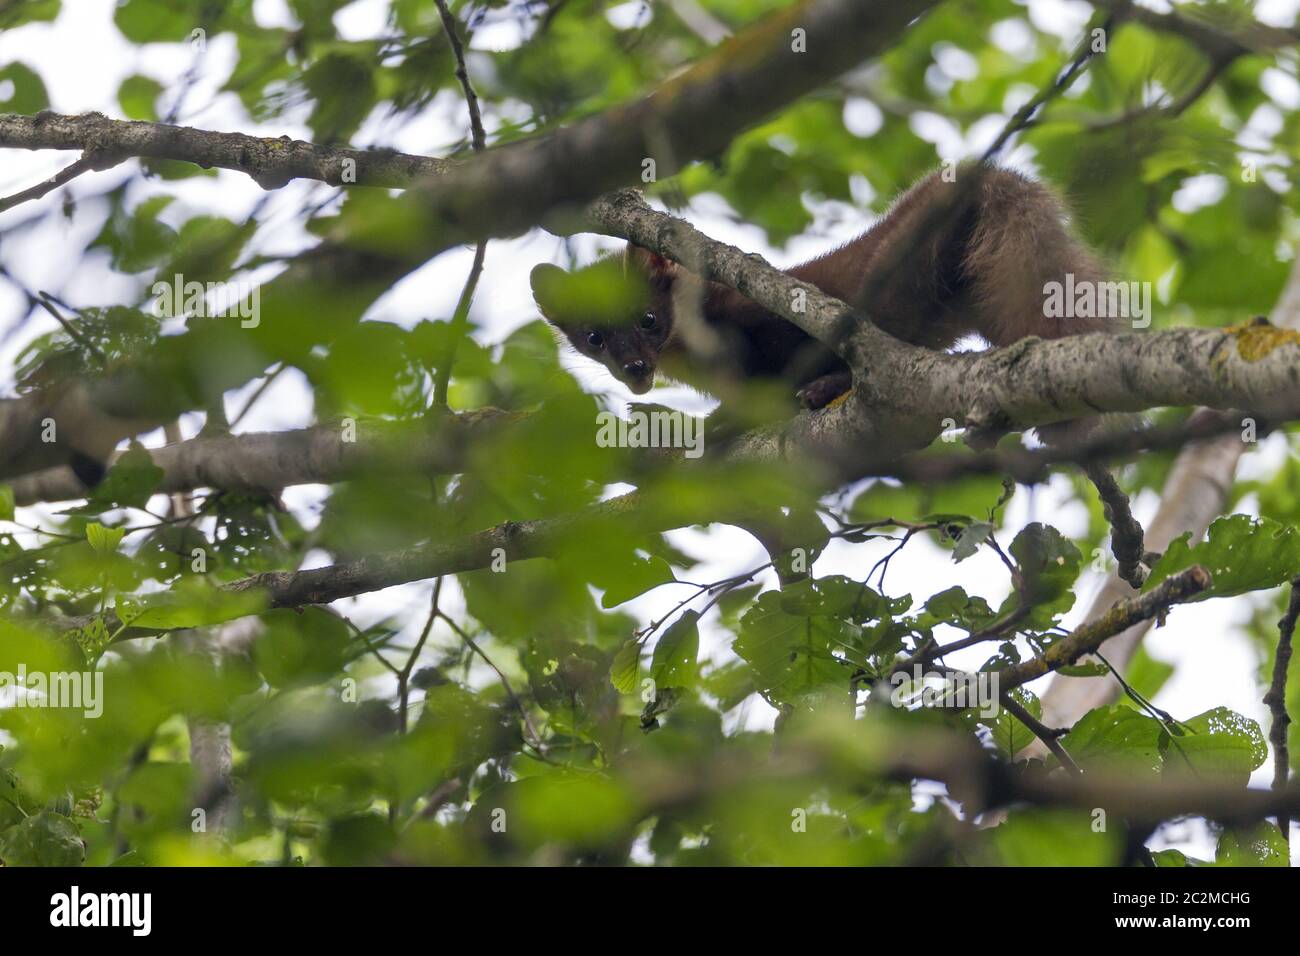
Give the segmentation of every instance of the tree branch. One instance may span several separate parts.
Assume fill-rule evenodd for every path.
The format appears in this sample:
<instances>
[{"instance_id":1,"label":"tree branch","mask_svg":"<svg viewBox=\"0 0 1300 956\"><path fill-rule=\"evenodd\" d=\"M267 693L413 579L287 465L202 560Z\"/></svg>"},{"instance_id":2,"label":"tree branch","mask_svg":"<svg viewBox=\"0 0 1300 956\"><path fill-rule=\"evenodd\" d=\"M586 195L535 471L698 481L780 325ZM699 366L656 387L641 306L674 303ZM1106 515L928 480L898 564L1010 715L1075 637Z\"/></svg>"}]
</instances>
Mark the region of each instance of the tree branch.
<instances>
[{"instance_id":1,"label":"tree branch","mask_svg":"<svg viewBox=\"0 0 1300 956\"><path fill-rule=\"evenodd\" d=\"M1141 588L1147 573L1143 566L1144 552L1144 530L1132 513L1129 499L1113 475L1101 464L1089 461L1082 469L1096 489L1103 504L1104 514L1112 529L1111 540L1112 552L1117 560L1119 577L1136 590Z\"/></svg>"},{"instance_id":2,"label":"tree branch","mask_svg":"<svg viewBox=\"0 0 1300 956\"><path fill-rule=\"evenodd\" d=\"M1300 577L1291 582L1290 598L1287 610L1279 623L1279 637L1270 687L1262 702L1269 708L1271 719L1269 736L1274 752L1274 769L1273 790L1281 790L1287 787L1289 778L1288 726L1292 722L1287 710L1287 686L1288 670L1292 654L1292 643L1297 621L1300 616ZM1289 841L1290 820L1286 814L1278 814L1277 823L1284 840Z\"/></svg>"},{"instance_id":3,"label":"tree branch","mask_svg":"<svg viewBox=\"0 0 1300 956\"><path fill-rule=\"evenodd\" d=\"M298 430L196 438L148 451L155 466L165 470L157 491L166 493L204 488L255 492L313 483L329 484L374 471L451 475L465 469L469 447L490 435L526 421L530 414L485 407L424 422L359 421L355 444L344 440L344 430L335 423ZM1108 461L1140 452L1187 448L1240 431L1242 413L1221 413L1202 410L1181 424L1096 434L1073 446L1049 446L1035 449L999 448L970 453L918 454L860 469L856 478L881 477L928 483L942 483L974 475L1004 474L1025 485L1046 481L1052 466ZM87 490L69 467L60 466L20 477L10 482L17 506L86 498ZM780 440L767 443L762 431L750 439L751 450L777 451ZM679 453L672 449L647 449L645 456L659 461ZM1271 425L1259 420L1258 436L1267 435Z\"/></svg>"},{"instance_id":4,"label":"tree branch","mask_svg":"<svg viewBox=\"0 0 1300 956\"><path fill-rule=\"evenodd\" d=\"M711 802L730 792L777 781L823 779L828 773L857 777L864 781L891 779L905 782L921 779L943 782L952 797L964 804L971 815L1020 804L1089 811L1100 808L1135 825L1155 824L1182 816L1202 816L1228 825L1251 823L1279 813L1300 814L1300 789L1266 790L1237 786L1206 778L1162 777L1147 779L1099 771L1078 775L1025 774L976 745L971 739L938 730L886 732L866 724L851 735L788 740L775 754L752 755L712 754L693 774L664 775L660 761L630 759L620 771L630 793L638 793L646 812Z\"/></svg>"},{"instance_id":5,"label":"tree branch","mask_svg":"<svg viewBox=\"0 0 1300 956\"><path fill-rule=\"evenodd\" d=\"M447 474L463 470L470 445L527 416L521 413L486 408L462 413L442 413L421 424L403 424L381 421L358 421L354 442L339 423L317 425L306 429L205 438L200 437L148 451L155 465L165 472L157 491L169 493L206 487L239 492L265 492L299 484L332 483L368 473L390 471ZM22 477L11 483L17 505L86 497L87 489L66 465Z\"/></svg>"},{"instance_id":6,"label":"tree branch","mask_svg":"<svg viewBox=\"0 0 1300 956\"><path fill-rule=\"evenodd\" d=\"M105 169L117 163L109 163L88 153L66 167L50 179L8 197L0 198L0 214L24 202L38 199L86 172Z\"/></svg>"},{"instance_id":7,"label":"tree branch","mask_svg":"<svg viewBox=\"0 0 1300 956\"><path fill-rule=\"evenodd\" d=\"M1212 520L1222 512L1228 502L1238 461L1250 446L1239 430L1225 430L1217 437L1181 451L1161 491L1159 509L1146 530L1146 548L1162 551L1178 536L1189 531L1194 541L1202 536ZM1045 720L1055 725L1070 726L1091 709L1113 702L1120 689L1114 681L1056 676L1042 697ZM1275 323L1284 329L1300 330L1300 263L1294 263L1289 278L1272 313ZM1150 623L1143 620L1115 639L1108 647L1108 659L1121 670L1136 651ZM1111 576L1093 599L1087 616L1091 620L1105 614L1114 602L1132 593L1127 584ZM1209 420L1216 414L1201 408L1189 421L1189 426L1198 420ZM1262 423L1255 420L1260 436L1265 432ZM1240 428L1246 424L1238 417Z\"/></svg>"},{"instance_id":8,"label":"tree branch","mask_svg":"<svg viewBox=\"0 0 1300 956\"><path fill-rule=\"evenodd\" d=\"M1195 566L1170 577L1148 592L1116 604L1100 619L1083 624L1066 637L1055 642L1040 656L998 671L1000 690L1007 691L1072 663L1085 654L1095 650L1105 641L1138 622L1156 617L1174 604L1189 600L1207 589L1212 582L1209 573L1199 566Z\"/></svg>"},{"instance_id":9,"label":"tree branch","mask_svg":"<svg viewBox=\"0 0 1300 956\"><path fill-rule=\"evenodd\" d=\"M1063 732L1048 727L1019 703L1011 693L1005 693L1001 695L1001 706L1029 729L1058 760L1063 768L1075 776L1081 775L1082 771L1057 739Z\"/></svg>"},{"instance_id":10,"label":"tree branch","mask_svg":"<svg viewBox=\"0 0 1300 956\"><path fill-rule=\"evenodd\" d=\"M1179 36L1196 46L1213 61L1258 53L1265 53L1295 45L1300 38L1296 31L1266 25L1251 18L1234 16L1232 21L1221 18L1218 23L1210 16L1198 15L1190 4L1165 13L1124 0L1090 0L1093 6L1116 14L1129 21L1138 23L1151 29Z\"/></svg>"},{"instance_id":11,"label":"tree branch","mask_svg":"<svg viewBox=\"0 0 1300 956\"><path fill-rule=\"evenodd\" d=\"M316 145L284 136L276 138L203 130L154 122L114 120L96 111L73 116L44 111L32 116L0 113L0 147L29 149L98 150L121 157L166 159L196 164L204 168L223 168L246 174L265 189L276 189L296 178L316 180L338 186L355 185L402 188L423 177L443 175L459 164L451 161L384 150L364 150Z\"/></svg>"},{"instance_id":12,"label":"tree branch","mask_svg":"<svg viewBox=\"0 0 1300 956\"><path fill-rule=\"evenodd\" d=\"M1090 416L1102 412L1140 411L1160 406L1198 404L1219 408L1250 408L1285 418L1300 411L1300 386L1293 371L1300 356L1300 333L1272 327L1264 320L1223 329L1180 329L1148 334L1091 334L1046 341L1030 337L1005 348L976 353L949 354L909 345L884 333L844 303L773 268L761 258L708 238L688 223L651 209L635 191L625 190L594 202L588 216L599 231L622 237L691 267L700 277L732 287L822 341L832 341L844 317L852 321L851 333L839 347L854 372L854 388L848 401L810 417L824 446L853 465L924 446L938 434L944 417L981 429L1007 430Z\"/></svg>"},{"instance_id":13,"label":"tree branch","mask_svg":"<svg viewBox=\"0 0 1300 956\"><path fill-rule=\"evenodd\" d=\"M718 155L738 132L893 44L904 29L938 0L804 0L752 26L645 97L546 135L487 151L471 162L428 178L385 208L404 236L419 237L416 242L393 242L388 231L358 235L347 218L318 246L297 258L288 270L262 288L263 327L247 330L238 350L248 363L201 363L223 333L206 330L168 338L146 361L99 381L74 383L59 395L46 394L0 403L0 479L71 461L84 444L106 445L105 456L120 439L151 429L202 403L202 398L176 382L191 377L213 392L238 387L282 355L277 344L296 337L304 351L321 338L317 319L304 304L327 303L337 320L358 315L388 287L435 255L460 243L521 233L559 209L575 209L609 189L641 179L644 159L658 157L661 176L692 160ZM59 420L60 440L54 444L40 440L45 418ZM793 29L803 29L806 53L795 51L790 37ZM257 362L252 355L261 347L268 351ZM19 118L23 130L37 118ZM203 375L188 375L200 362Z\"/></svg>"}]
</instances>

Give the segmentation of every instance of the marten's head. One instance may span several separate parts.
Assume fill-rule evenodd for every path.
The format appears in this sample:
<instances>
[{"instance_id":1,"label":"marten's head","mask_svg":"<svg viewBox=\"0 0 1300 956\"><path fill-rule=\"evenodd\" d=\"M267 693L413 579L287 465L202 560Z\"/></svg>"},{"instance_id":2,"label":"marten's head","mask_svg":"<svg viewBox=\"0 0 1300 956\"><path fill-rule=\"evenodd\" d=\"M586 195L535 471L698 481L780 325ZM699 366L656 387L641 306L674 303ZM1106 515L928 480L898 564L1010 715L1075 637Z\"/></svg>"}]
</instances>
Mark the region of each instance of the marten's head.
<instances>
[{"instance_id":1,"label":"marten's head","mask_svg":"<svg viewBox=\"0 0 1300 956\"><path fill-rule=\"evenodd\" d=\"M675 263L630 243L622 259L609 258L571 274L549 263L536 266L530 274L531 289L543 315L579 353L601 363L635 394L642 395L651 389L661 354L673 336L672 289L678 267Z\"/></svg>"}]
</instances>

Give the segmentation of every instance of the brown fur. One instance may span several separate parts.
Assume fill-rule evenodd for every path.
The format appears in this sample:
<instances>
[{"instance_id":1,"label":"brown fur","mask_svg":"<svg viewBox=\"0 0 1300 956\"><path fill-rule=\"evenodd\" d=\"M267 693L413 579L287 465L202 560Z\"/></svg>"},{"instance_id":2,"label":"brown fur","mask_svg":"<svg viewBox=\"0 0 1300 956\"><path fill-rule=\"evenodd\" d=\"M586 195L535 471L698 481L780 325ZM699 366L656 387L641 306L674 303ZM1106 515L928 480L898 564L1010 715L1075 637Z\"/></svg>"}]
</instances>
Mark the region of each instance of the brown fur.
<instances>
[{"instance_id":1,"label":"brown fur","mask_svg":"<svg viewBox=\"0 0 1300 956\"><path fill-rule=\"evenodd\" d=\"M1067 230L1064 206L1049 189L1011 170L965 167L952 184L933 172L904 194L875 226L842 247L786 271L867 313L885 332L910 343L934 349L946 349L971 332L998 347L1031 335L1050 338L1108 328L1108 319L1054 319L1044 315L1044 285L1073 273L1076 282L1103 280L1103 273L1093 257ZM732 289L701 280L657 254L629 244L625 258L628 271L644 279L650 305L640 316L613 317L606 323L574 322L552 308L551 286L562 274L555 266L538 266L531 279L541 310L580 353L601 362L637 393L647 390L657 369L713 392L719 376L786 378L809 407L821 407L850 386L847 368L835 354L790 323ZM702 326L691 327L687 312L697 306Z\"/></svg>"}]
</instances>

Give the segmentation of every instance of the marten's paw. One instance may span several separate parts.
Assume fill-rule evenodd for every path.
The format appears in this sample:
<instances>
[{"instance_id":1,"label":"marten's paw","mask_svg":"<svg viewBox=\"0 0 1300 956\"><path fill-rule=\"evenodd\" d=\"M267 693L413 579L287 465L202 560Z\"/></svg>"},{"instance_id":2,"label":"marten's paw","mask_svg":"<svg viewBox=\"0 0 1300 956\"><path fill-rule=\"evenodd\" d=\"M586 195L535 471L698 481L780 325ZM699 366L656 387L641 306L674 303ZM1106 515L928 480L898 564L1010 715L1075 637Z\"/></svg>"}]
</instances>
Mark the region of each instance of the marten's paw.
<instances>
[{"instance_id":1,"label":"marten's paw","mask_svg":"<svg viewBox=\"0 0 1300 956\"><path fill-rule=\"evenodd\" d=\"M852 384L851 372L842 371L828 374L813 380L796 393L796 397L805 409L814 410L828 406L836 399L848 393Z\"/></svg>"}]
</instances>

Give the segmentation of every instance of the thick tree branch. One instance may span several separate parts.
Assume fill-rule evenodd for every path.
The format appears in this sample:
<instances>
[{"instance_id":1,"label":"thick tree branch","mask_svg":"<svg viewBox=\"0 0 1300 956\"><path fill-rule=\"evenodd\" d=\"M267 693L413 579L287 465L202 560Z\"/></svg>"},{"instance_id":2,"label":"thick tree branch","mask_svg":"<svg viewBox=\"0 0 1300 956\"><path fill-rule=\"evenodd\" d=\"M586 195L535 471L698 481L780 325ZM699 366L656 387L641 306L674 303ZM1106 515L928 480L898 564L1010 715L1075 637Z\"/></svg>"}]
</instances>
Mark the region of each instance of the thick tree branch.
<instances>
[{"instance_id":1,"label":"thick tree branch","mask_svg":"<svg viewBox=\"0 0 1300 956\"><path fill-rule=\"evenodd\" d=\"M458 166L457 162L384 150L364 150L316 145L287 137L256 137L236 132L219 132L152 122L115 120L96 112L70 116L44 111L32 116L0 113L0 147L30 149L91 150L121 157L168 159L245 173L265 189L278 188L296 178L317 180L337 186L354 185L402 188L423 177L439 176Z\"/></svg>"},{"instance_id":2,"label":"thick tree branch","mask_svg":"<svg viewBox=\"0 0 1300 956\"><path fill-rule=\"evenodd\" d=\"M337 423L298 430L196 438L148 451L154 464L165 471L157 490L168 493L206 488L236 491L264 491L311 483L330 484L362 474L383 471L394 473L454 474L468 467L467 450L492 433L527 421L529 413L483 408L424 423L359 422L355 444L345 440L345 432ZM879 467L861 469L856 478L879 477L938 484L974 475L1006 475L1025 485L1046 481L1055 465L1110 461L1140 452L1187 448L1240 431L1242 414L1201 411L1182 424L1096 434L1071 447L1001 448L969 453L922 454L879 463ZM60 466L17 478L9 483L18 506L86 498L87 490L69 467ZM782 438L763 431L740 441L739 449L776 455ZM645 457L659 461L681 453L670 449L648 449ZM1258 435L1263 438L1271 426L1260 420Z\"/></svg>"},{"instance_id":3,"label":"thick tree branch","mask_svg":"<svg viewBox=\"0 0 1300 956\"><path fill-rule=\"evenodd\" d=\"M901 32L937 0L806 0L764 19L645 97L544 136L488 151L474 161L427 179L385 208L385 222L402 224L398 229L374 229L343 216L333 234L261 289L263 324L232 342L228 333L192 332L163 341L150 359L98 382L78 382L56 397L46 394L0 403L0 479L67 462L86 445L104 446L157 426L211 397L174 383L200 381L210 394L238 387L277 359L285 341L299 341L304 351L326 336L310 306L319 302L337 322L359 314L389 286L433 256L462 242L521 233L560 207L576 209L610 188L640 180L644 159L655 158L661 176L687 162L719 154L738 132L893 44ZM61 418L59 442L41 441L42 422ZM204 363L215 348L241 356L240 362ZM791 33L804 30L802 52L796 52ZM84 409L89 421L81 422L75 412Z\"/></svg>"},{"instance_id":4,"label":"thick tree branch","mask_svg":"<svg viewBox=\"0 0 1300 956\"><path fill-rule=\"evenodd\" d=\"M943 416L973 418L972 405L987 417L992 409L1006 422L1032 425L1090 412L1192 402L1260 405L1295 401L1297 334L1255 324L1228 330L1189 329L1147 335L1087 336L1047 342L1030 339L1011 347L977 355L946 355L908 346L867 325L853 335L858 344L880 338L894 361L862 371L896 391L911 391L914 398L901 409L896 398L882 401L882 409L857 401L798 417L790 425L751 432L730 448L727 457L743 460L773 460L804 454L808 446L827 442L846 459L864 459L854 440L864 434L889 437L884 446L894 455L904 442L926 443L933 437ZM549 554L573 529L619 517L650 532L723 517L636 506L636 496L626 496L575 516L505 525L460 541L371 556L336 566L300 572L274 572L239 581L231 589L264 591L273 607L320 603L423 578L485 566L497 547L513 560ZM736 282L776 312L791 312L786 294L793 281L764 263L691 231L696 261ZM1156 613L1163 590L1138 598L1128 619L1113 612L1092 629L1054 646L1052 654L1078 656L1129 625ZM622 204L635 212L635 239L674 257L683 255L677 222L637 202ZM808 296L808 311L796 314L814 329L822 318L842 315L846 307L827 297ZM1032 679L1054 668L1030 661L1018 682ZM888 457L870 449L865 457ZM906 375L918 376L910 389Z\"/></svg>"},{"instance_id":5,"label":"thick tree branch","mask_svg":"<svg viewBox=\"0 0 1300 956\"><path fill-rule=\"evenodd\" d=\"M355 424L355 441L341 423L323 424L300 430L196 438L148 451L154 464L165 471L157 490L166 493L206 488L240 492L267 492L298 484L332 483L370 473L406 473L447 474L462 471L470 446L527 415L487 408L469 412L437 414L421 425L364 420ZM22 477L11 483L17 505L85 497L88 491L69 467L58 467Z\"/></svg>"},{"instance_id":6,"label":"thick tree branch","mask_svg":"<svg viewBox=\"0 0 1300 956\"><path fill-rule=\"evenodd\" d=\"M838 427L819 429L838 455L860 462L887 447L892 454L928 445L945 417L982 429L1022 428L1112 411L1139 411L1161 406L1199 404L1219 408L1248 408L1285 417L1300 412L1300 333L1271 327L1264 321L1223 329L1181 329L1149 334L1093 334L1048 341L1029 338L1006 348L977 353L947 354L909 345L884 333L847 305L773 268L761 258L708 238L690 224L650 208L635 191L626 190L597 200L589 209L589 219L600 231L625 238L691 267L698 275L734 288L818 338L832 340L844 316L854 322L841 350L855 373L852 399L823 414Z\"/></svg>"},{"instance_id":7,"label":"thick tree branch","mask_svg":"<svg viewBox=\"0 0 1300 956\"><path fill-rule=\"evenodd\" d=\"M101 150L125 157L168 159L243 172L267 188L276 188L298 177L334 184L404 188L430 176L439 176L462 166L459 162L380 149L366 150L322 146L282 137L274 138L210 131L153 122L113 120L98 113L67 115L44 111L33 116L0 113L0 147L69 150ZM882 50L880 32L898 28L933 4L899 4L868 19L850 3L820 4L840 8L827 15L813 3L806 12L790 11L779 26L774 20L761 25L769 38L788 39L789 30L799 26L809 31L809 56L823 60L824 80L849 67L854 52L859 60ZM1296 44L1297 33L1250 20L1221 25L1183 10L1163 13L1117 0L1096 0L1093 5L1158 31L1175 34L1198 46L1215 64L1253 53L1265 53ZM762 39L757 29L741 34L745 44L719 51L722 62L733 52L749 56ZM754 87L728 81L728 96L743 98L747 109L763 101ZM851 35L836 35L835 30L845 25L867 30L870 50L854 49ZM726 39L725 31L710 26L708 42L716 43ZM643 107L618 110L626 116L651 112ZM777 99L785 103L807 89L801 88ZM611 117L601 117L589 126L608 125ZM782 68L773 62L768 73L780 73ZM659 150L644 149L636 161ZM719 124L711 123L701 128L708 133ZM589 128L583 140L599 135ZM683 91L675 86L662 95ZM610 183L628 180L623 174Z\"/></svg>"},{"instance_id":8,"label":"thick tree branch","mask_svg":"<svg viewBox=\"0 0 1300 956\"><path fill-rule=\"evenodd\" d=\"M556 209L574 210L605 191L641 178L645 159L654 159L658 178L672 174L690 161L718 155L738 132L890 46L912 21L932 7L936 0L804 0L774 14L736 36L644 98L547 135L490 151L446 176L421 186L403 201L423 210L433 252L467 241L522 232ZM791 39L794 29L803 30L805 53L796 49Z\"/></svg>"},{"instance_id":9,"label":"thick tree branch","mask_svg":"<svg viewBox=\"0 0 1300 956\"><path fill-rule=\"evenodd\" d=\"M860 778L863 782L881 779L938 781L973 815L1021 804L1088 811L1103 808L1107 813L1135 824L1153 824L1183 816L1202 816L1228 825L1252 823L1279 813L1300 814L1300 789L1263 790L1237 786L1212 779L1173 775L1148 779L1096 770L1081 775L1025 774L966 739L944 731L885 732L868 724L846 736L789 740L776 753L760 756L713 755L692 774L665 774L659 761L631 759L620 771L631 793L637 793L649 810L675 808L714 801L737 789L750 789L764 781L823 779L828 775Z\"/></svg>"}]
</instances>

